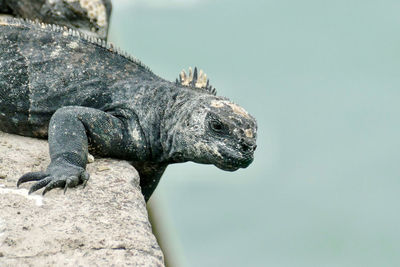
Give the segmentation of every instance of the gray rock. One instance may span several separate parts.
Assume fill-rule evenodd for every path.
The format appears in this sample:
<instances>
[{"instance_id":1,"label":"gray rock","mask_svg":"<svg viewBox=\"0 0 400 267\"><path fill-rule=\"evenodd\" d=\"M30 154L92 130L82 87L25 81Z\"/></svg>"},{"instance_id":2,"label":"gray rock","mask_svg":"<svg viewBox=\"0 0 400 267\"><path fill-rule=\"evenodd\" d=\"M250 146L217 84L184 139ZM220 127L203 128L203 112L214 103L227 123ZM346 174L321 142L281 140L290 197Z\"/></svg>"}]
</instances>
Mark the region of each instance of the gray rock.
<instances>
[{"instance_id":1,"label":"gray rock","mask_svg":"<svg viewBox=\"0 0 400 267\"><path fill-rule=\"evenodd\" d=\"M91 174L90 180L85 188L80 187L69 189L65 195L57 190L49 191L44 198L39 192L27 195L29 185L22 185L20 189L16 189L16 182L19 176L29 171L37 171L45 169L49 162L47 141L7 134L0 132L0 266L141 266L164 266L163 255L151 230L146 209L146 205L139 186L139 177L135 169L125 161L110 159L97 159L86 167Z\"/></svg>"},{"instance_id":2,"label":"gray rock","mask_svg":"<svg viewBox=\"0 0 400 267\"><path fill-rule=\"evenodd\" d=\"M104 39L107 39L107 35L111 13L112 5L110 0L0 0L0 13L6 14L21 18L40 21L46 23L55 24L79 30L88 35Z\"/></svg>"}]
</instances>

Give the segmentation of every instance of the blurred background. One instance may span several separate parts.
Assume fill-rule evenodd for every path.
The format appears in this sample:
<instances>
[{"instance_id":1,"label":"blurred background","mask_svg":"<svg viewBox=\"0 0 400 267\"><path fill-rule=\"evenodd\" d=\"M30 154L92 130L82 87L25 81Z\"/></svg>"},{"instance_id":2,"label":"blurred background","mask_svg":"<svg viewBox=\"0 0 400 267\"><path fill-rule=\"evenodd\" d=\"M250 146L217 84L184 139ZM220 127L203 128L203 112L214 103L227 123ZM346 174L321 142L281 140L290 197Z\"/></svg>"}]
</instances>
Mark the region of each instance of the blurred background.
<instances>
[{"instance_id":1,"label":"blurred background","mask_svg":"<svg viewBox=\"0 0 400 267\"><path fill-rule=\"evenodd\" d=\"M258 146L253 164L248 168L232 173L221 171L215 167L188 163L169 166L150 202L162 243L170 266L192 267L209 266L341 266L400 266L400 163L400 1L344 0L329 1L313 0L212 0L114 0L110 32L110 40L145 63L157 74L174 81L181 69L196 66L203 68L220 95L228 97L248 110L259 121Z\"/></svg>"}]
</instances>

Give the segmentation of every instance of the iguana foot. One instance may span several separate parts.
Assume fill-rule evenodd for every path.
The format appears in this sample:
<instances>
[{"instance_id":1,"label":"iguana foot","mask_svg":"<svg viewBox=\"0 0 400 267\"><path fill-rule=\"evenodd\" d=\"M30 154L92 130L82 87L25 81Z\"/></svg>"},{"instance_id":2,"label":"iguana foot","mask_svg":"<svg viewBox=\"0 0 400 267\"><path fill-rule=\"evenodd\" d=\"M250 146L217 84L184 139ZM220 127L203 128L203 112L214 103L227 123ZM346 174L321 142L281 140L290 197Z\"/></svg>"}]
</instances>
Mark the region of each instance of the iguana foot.
<instances>
[{"instance_id":1,"label":"iguana foot","mask_svg":"<svg viewBox=\"0 0 400 267\"><path fill-rule=\"evenodd\" d=\"M38 181L30 188L29 193L30 194L44 187L43 194L44 195L49 191L55 188L64 188L64 194L68 187L74 187L82 183L84 188L89 178L89 174L82 168L71 164L59 164L57 165L49 166L46 171L42 172L30 172L20 177L17 183L17 188L21 184L27 182L34 181Z\"/></svg>"}]
</instances>

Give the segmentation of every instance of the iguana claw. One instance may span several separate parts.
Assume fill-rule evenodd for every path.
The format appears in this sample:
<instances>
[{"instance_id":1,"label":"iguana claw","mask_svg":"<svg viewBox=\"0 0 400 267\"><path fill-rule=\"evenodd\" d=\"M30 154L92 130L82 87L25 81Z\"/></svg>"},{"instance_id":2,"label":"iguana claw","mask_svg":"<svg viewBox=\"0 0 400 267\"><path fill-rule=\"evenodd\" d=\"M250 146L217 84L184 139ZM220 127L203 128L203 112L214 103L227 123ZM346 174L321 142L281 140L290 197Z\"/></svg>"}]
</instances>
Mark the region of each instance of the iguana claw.
<instances>
[{"instance_id":1,"label":"iguana claw","mask_svg":"<svg viewBox=\"0 0 400 267\"><path fill-rule=\"evenodd\" d=\"M47 168L51 171L41 172L31 172L24 175L20 178L17 183L17 188L21 184L27 182L34 181L38 181L30 188L29 193L30 194L42 188L44 188L42 195L44 195L49 191L55 188L64 188L64 195L68 187L74 187L81 183L85 186L89 178L89 174L81 168L73 166L74 167L70 166L66 168L59 167Z\"/></svg>"},{"instance_id":2,"label":"iguana claw","mask_svg":"<svg viewBox=\"0 0 400 267\"><path fill-rule=\"evenodd\" d=\"M40 180L44 178L48 175L43 172L30 172L25 174L21 177L20 177L17 183L17 187L21 186L20 185L20 184L31 181L36 181Z\"/></svg>"}]
</instances>

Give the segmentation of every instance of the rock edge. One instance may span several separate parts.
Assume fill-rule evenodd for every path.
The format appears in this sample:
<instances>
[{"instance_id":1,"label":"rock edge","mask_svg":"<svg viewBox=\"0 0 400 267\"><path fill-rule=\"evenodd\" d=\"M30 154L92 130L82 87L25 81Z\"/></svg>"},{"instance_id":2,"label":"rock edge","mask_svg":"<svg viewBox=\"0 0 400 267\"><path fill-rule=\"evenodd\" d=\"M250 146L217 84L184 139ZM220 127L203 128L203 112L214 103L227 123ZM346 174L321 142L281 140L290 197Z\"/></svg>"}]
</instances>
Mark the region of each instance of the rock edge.
<instances>
[{"instance_id":1,"label":"rock edge","mask_svg":"<svg viewBox=\"0 0 400 267\"><path fill-rule=\"evenodd\" d=\"M138 173L130 164L125 161L111 159L95 159L94 163L88 164L87 170L92 175L85 189L81 187L69 189L65 195L59 190L52 190L42 197L40 191L28 196L27 194L30 184L23 184L20 189L16 189L16 180L23 174L30 171L38 171L46 168L49 162L47 141L7 134L0 132L0 266L155 266L164 266L163 254L151 230L151 226L149 222L145 202L140 190Z\"/></svg>"}]
</instances>

